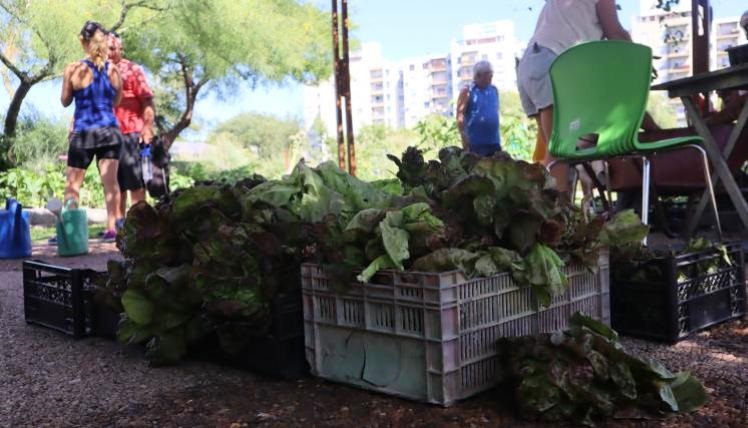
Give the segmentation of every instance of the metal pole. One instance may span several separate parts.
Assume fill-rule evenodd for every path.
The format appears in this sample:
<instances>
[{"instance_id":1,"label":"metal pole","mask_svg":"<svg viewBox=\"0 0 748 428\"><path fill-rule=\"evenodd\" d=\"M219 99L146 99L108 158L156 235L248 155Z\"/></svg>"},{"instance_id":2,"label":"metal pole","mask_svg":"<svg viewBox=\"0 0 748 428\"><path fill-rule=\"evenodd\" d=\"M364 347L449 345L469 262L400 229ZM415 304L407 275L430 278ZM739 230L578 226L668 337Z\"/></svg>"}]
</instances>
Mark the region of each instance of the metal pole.
<instances>
[{"instance_id":1,"label":"metal pole","mask_svg":"<svg viewBox=\"0 0 748 428\"><path fill-rule=\"evenodd\" d=\"M692 28L693 74L697 74L709 72L709 46L710 48L709 38L711 19L710 0L692 0Z\"/></svg>"},{"instance_id":2,"label":"metal pole","mask_svg":"<svg viewBox=\"0 0 748 428\"><path fill-rule=\"evenodd\" d=\"M339 51L339 32L337 0L332 0L332 8L331 12L332 22L333 65L334 75L336 114L338 157L339 169L346 170L345 144L343 130L343 123L341 100L341 88L340 75L341 67Z\"/></svg>"},{"instance_id":3,"label":"metal pole","mask_svg":"<svg viewBox=\"0 0 748 428\"><path fill-rule=\"evenodd\" d=\"M347 9L348 0L342 0L342 40L343 46L341 74L342 92L345 97L347 149L348 159L348 170L349 174L355 176L356 172L355 150L354 143L354 136L352 118L352 108L350 82L350 65L349 52L348 35L349 23Z\"/></svg>"},{"instance_id":4,"label":"metal pole","mask_svg":"<svg viewBox=\"0 0 748 428\"><path fill-rule=\"evenodd\" d=\"M710 39L711 9L709 0L692 0L692 53L693 75L709 72L710 66ZM702 110L702 114L708 114L711 110L711 104L709 94L704 94L705 101Z\"/></svg>"}]
</instances>

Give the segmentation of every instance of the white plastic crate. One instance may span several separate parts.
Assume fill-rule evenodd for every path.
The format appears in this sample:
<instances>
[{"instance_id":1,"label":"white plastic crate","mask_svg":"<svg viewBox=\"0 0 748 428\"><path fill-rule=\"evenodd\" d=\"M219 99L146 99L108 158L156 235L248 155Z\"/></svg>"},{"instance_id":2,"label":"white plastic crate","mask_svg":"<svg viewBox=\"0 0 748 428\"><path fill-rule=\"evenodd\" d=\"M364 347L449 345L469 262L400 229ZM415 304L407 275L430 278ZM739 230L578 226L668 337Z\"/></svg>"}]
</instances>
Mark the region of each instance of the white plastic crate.
<instances>
[{"instance_id":1,"label":"white plastic crate","mask_svg":"<svg viewBox=\"0 0 748 428\"><path fill-rule=\"evenodd\" d=\"M507 272L488 278L467 279L460 271L433 273L382 271L367 284L353 283L346 293L335 293L322 265L302 264L302 275L306 353L313 374L326 379L416 400L447 405L496 386L498 360L496 344L499 338L547 333L566 328L569 316L579 310L609 325L609 270L607 252L600 256L598 268L593 271L581 266L565 267L570 286L564 294L554 298L550 307L539 310L531 289L517 287Z\"/></svg>"}]
</instances>

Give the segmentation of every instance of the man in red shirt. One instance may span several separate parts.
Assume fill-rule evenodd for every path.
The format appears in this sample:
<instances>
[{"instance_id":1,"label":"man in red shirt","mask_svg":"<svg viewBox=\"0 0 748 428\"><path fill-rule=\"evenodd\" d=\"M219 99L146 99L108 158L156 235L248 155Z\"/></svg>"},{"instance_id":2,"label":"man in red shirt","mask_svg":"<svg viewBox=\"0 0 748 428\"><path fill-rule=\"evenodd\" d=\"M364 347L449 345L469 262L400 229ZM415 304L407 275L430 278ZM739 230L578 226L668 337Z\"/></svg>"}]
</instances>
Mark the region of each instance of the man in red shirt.
<instances>
[{"instance_id":1,"label":"man in red shirt","mask_svg":"<svg viewBox=\"0 0 748 428\"><path fill-rule=\"evenodd\" d=\"M140 152L140 144L150 144L153 138L153 127L155 112L153 101L153 93L148 84L143 69L137 64L123 58L123 51L121 39L116 33L110 33L109 40L109 60L117 66L122 80L122 99L120 103L115 109L115 114L124 140L120 155L118 174L118 180L121 191L122 212L126 213L127 201L127 191L130 192L131 201L133 205L138 202L145 199L145 184L143 180Z\"/></svg>"}]
</instances>

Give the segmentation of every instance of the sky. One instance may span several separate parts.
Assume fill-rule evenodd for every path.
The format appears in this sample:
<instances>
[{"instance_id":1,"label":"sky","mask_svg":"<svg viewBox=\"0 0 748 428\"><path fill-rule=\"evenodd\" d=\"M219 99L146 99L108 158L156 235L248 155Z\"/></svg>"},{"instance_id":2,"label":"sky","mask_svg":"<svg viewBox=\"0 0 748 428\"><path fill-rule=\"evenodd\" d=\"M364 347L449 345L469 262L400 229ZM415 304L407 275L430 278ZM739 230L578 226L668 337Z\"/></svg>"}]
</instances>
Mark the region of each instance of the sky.
<instances>
[{"instance_id":1,"label":"sky","mask_svg":"<svg viewBox=\"0 0 748 428\"><path fill-rule=\"evenodd\" d=\"M461 0L457 2L445 0L349 0L349 17L356 26L350 35L362 42L380 42L384 58L397 61L404 58L429 54L447 53L452 39L460 39L463 25L507 19L514 21L516 35L519 40L528 40L532 34L537 16L545 0ZM222 100L209 96L196 104L194 118L202 131L192 135L190 139L201 139L212 126L243 112L260 112L284 117L301 119L303 108L303 94L300 85L287 82L281 85L275 84L260 85L254 90L247 85L230 98ZM33 87L24 104L31 106L45 116L69 120L73 112L72 106L64 110L59 103L60 80L55 80ZM711 0L715 18L741 15L748 7L746 0ZM639 0L618 0L620 6L619 17L625 28L630 29L632 20L639 12ZM6 110L9 100L8 93L0 88L0 109ZM332 1L326 0L312 0L323 9L329 10Z\"/></svg>"}]
</instances>

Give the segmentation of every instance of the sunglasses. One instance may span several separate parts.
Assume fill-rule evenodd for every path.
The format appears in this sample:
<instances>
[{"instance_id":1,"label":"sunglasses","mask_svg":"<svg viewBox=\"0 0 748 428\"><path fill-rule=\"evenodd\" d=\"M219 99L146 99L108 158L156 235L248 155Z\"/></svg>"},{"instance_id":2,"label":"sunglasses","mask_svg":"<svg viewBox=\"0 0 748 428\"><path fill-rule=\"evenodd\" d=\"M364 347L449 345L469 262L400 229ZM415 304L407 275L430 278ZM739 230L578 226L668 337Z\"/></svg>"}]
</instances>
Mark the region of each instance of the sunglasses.
<instances>
[{"instance_id":1,"label":"sunglasses","mask_svg":"<svg viewBox=\"0 0 748 428\"><path fill-rule=\"evenodd\" d=\"M84 26L80 33L84 40L89 40L93 37L97 30L101 31L105 34L108 34L108 32L102 25L97 22L91 21L87 21Z\"/></svg>"}]
</instances>

